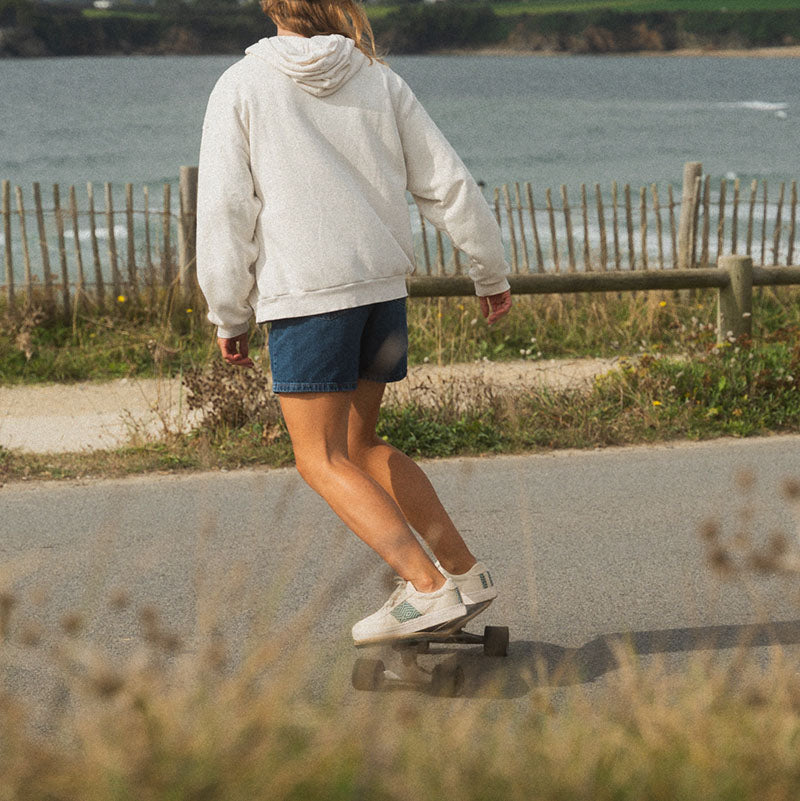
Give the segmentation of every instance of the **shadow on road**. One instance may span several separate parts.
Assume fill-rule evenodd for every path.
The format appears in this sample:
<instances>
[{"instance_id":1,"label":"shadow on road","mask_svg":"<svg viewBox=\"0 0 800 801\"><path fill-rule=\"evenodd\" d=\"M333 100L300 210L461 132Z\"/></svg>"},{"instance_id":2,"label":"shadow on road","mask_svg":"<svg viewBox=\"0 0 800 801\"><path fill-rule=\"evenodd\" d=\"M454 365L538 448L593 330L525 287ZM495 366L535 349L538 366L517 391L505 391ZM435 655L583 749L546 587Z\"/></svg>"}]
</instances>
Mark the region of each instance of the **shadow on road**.
<instances>
[{"instance_id":1,"label":"shadow on road","mask_svg":"<svg viewBox=\"0 0 800 801\"><path fill-rule=\"evenodd\" d=\"M589 683L618 668L619 664L616 654L620 649L638 656L741 648L745 649L768 646L800 644L800 620L747 625L729 625L604 634L595 638L578 648L567 648L551 643L532 641L512 641L507 658L488 658L479 653L471 654L463 653L457 657L465 672L466 681L462 695L469 697L493 696L509 698L522 697L536 686L563 687Z\"/></svg>"}]
</instances>

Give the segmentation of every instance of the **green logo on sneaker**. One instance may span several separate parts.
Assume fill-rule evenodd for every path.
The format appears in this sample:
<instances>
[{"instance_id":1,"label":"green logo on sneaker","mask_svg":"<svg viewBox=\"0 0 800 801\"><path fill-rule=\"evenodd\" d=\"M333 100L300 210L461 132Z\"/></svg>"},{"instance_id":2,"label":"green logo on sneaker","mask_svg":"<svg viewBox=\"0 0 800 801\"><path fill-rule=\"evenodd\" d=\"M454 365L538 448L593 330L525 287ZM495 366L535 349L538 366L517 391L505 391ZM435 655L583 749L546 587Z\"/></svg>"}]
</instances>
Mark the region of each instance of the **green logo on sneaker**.
<instances>
[{"instance_id":1,"label":"green logo on sneaker","mask_svg":"<svg viewBox=\"0 0 800 801\"><path fill-rule=\"evenodd\" d=\"M421 612L414 607L408 601L404 601L392 610L391 615L396 618L400 623L405 622L416 618L421 617Z\"/></svg>"},{"instance_id":2,"label":"green logo on sneaker","mask_svg":"<svg viewBox=\"0 0 800 801\"><path fill-rule=\"evenodd\" d=\"M481 573L479 577L483 588L486 589L488 588L488 584L485 573Z\"/></svg>"}]
</instances>

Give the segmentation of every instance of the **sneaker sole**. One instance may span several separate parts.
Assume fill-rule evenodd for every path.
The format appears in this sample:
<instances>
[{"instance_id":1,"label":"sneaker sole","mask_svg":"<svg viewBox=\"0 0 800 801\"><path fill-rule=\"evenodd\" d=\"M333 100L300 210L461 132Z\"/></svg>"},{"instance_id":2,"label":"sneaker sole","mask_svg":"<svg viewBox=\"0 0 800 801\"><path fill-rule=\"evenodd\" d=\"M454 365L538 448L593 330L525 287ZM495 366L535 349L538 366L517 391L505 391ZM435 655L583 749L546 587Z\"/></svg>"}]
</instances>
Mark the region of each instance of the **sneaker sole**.
<instances>
[{"instance_id":1,"label":"sneaker sole","mask_svg":"<svg viewBox=\"0 0 800 801\"><path fill-rule=\"evenodd\" d=\"M413 637L426 632L457 625L459 621L469 614L466 606L461 603L401 624L388 631L377 634L373 637L368 637L353 641L356 647L400 640Z\"/></svg>"},{"instance_id":2,"label":"sneaker sole","mask_svg":"<svg viewBox=\"0 0 800 801\"><path fill-rule=\"evenodd\" d=\"M460 619L449 624L449 628L439 627L435 633L454 633L461 629L474 618L486 610L491 604L494 598L473 603L465 603L466 609L465 615Z\"/></svg>"},{"instance_id":3,"label":"sneaker sole","mask_svg":"<svg viewBox=\"0 0 800 801\"><path fill-rule=\"evenodd\" d=\"M468 594L459 588L462 596L462 600L467 607L486 602L490 602L497 597L497 591L493 588L486 590L482 590Z\"/></svg>"},{"instance_id":4,"label":"sneaker sole","mask_svg":"<svg viewBox=\"0 0 800 801\"><path fill-rule=\"evenodd\" d=\"M462 616L437 625L430 626L424 629L397 636L388 636L373 640L361 640L354 643L356 647L371 645L411 642L429 639L433 642L441 640L445 642L448 637L461 631L467 623L487 609L493 599L468 606Z\"/></svg>"}]
</instances>

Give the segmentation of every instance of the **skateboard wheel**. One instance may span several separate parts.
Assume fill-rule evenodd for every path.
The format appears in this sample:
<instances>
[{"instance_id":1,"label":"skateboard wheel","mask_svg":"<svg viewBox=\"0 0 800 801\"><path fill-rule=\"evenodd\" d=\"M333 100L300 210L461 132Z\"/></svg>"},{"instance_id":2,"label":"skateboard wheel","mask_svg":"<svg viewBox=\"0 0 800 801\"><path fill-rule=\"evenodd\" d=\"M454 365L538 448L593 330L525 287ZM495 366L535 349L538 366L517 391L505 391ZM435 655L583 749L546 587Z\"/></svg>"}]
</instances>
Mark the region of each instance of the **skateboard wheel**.
<instances>
[{"instance_id":1,"label":"skateboard wheel","mask_svg":"<svg viewBox=\"0 0 800 801\"><path fill-rule=\"evenodd\" d=\"M353 689L371 691L379 688L383 681L385 668L384 664L381 660L377 660L362 658L358 658L355 663L352 672L351 678Z\"/></svg>"},{"instance_id":2,"label":"skateboard wheel","mask_svg":"<svg viewBox=\"0 0 800 801\"><path fill-rule=\"evenodd\" d=\"M486 626L484 630L484 654L488 656L506 656L508 652L509 638L509 628L497 626Z\"/></svg>"},{"instance_id":3,"label":"skateboard wheel","mask_svg":"<svg viewBox=\"0 0 800 801\"><path fill-rule=\"evenodd\" d=\"M434 667L431 677L431 691L434 695L454 697L458 695L463 688L464 682L464 675L463 670L460 665L453 665L441 664Z\"/></svg>"}]
</instances>

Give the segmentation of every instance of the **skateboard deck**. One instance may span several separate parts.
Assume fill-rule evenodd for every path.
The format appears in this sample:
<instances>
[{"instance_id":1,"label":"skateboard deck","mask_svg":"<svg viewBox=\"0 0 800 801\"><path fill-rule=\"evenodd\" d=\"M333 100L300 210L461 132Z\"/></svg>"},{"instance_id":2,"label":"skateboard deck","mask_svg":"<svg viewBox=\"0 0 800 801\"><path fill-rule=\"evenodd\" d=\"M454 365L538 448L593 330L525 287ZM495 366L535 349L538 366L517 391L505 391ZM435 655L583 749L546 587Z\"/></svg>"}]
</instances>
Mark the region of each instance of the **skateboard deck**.
<instances>
[{"instance_id":1,"label":"skateboard deck","mask_svg":"<svg viewBox=\"0 0 800 801\"><path fill-rule=\"evenodd\" d=\"M417 662L418 655L432 653L431 645L482 645L484 656L507 656L510 630L504 626L485 626L482 635L463 630L470 621L488 607L492 601L487 601L469 607L465 616L438 627L406 635L356 644L359 649L381 647L400 654L401 663L400 673L386 669L384 661L380 659L359 658L355 662L352 673L353 688L361 690L374 690L393 685L412 687L426 686L432 694L452 696L458 695L463 687L464 681L463 668L455 662L437 664L432 670L427 670ZM427 674L431 679L424 679Z\"/></svg>"}]
</instances>

